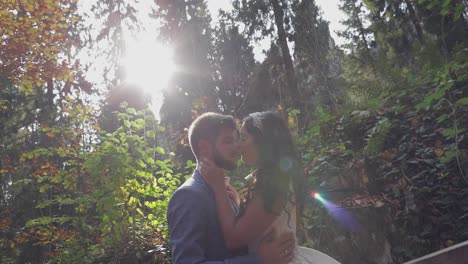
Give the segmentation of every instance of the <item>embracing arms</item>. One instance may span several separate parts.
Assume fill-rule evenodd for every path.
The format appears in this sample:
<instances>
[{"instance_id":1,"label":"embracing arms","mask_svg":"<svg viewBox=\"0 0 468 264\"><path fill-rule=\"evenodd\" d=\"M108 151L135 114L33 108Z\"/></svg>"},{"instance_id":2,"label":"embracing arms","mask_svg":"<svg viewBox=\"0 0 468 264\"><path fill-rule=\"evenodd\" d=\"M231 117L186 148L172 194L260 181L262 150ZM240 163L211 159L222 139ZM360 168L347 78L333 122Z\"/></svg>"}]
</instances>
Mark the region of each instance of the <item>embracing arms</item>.
<instances>
[{"instance_id":1,"label":"embracing arms","mask_svg":"<svg viewBox=\"0 0 468 264\"><path fill-rule=\"evenodd\" d=\"M263 198L259 195L255 195L250 201L242 215L237 218L230 205L228 193L225 188L217 187L213 187L216 199L216 203L218 211L218 217L221 224L226 245L229 249L236 249L247 245L255 239L261 236L276 219L284 206L284 202L277 201L274 206L273 212L267 212L264 207Z\"/></svg>"},{"instance_id":2,"label":"embracing arms","mask_svg":"<svg viewBox=\"0 0 468 264\"><path fill-rule=\"evenodd\" d=\"M170 236L170 240L173 254L173 263L181 264L190 263L220 264L223 263L241 264L246 263L261 263L259 256L254 254L246 255L218 261L209 261L207 258L207 252L208 248L207 241L208 232L210 227L206 225L206 210L204 209L203 200L200 199L193 190L181 189L176 192L171 199L168 206L168 213L167 213Z\"/></svg>"},{"instance_id":3,"label":"embracing arms","mask_svg":"<svg viewBox=\"0 0 468 264\"><path fill-rule=\"evenodd\" d=\"M246 206L245 210L240 216L236 216L232 208L230 203L228 191L234 191L232 187L225 185L224 176L224 170L220 168L207 159L202 164L200 171L206 183L210 185L215 195L218 217L219 221L221 225L226 245L229 249L235 249L246 246L251 242L260 237L272 224L277 218L285 206L285 200L278 198L273 204L271 212L265 209L263 197L259 194L255 194Z\"/></svg>"}]
</instances>

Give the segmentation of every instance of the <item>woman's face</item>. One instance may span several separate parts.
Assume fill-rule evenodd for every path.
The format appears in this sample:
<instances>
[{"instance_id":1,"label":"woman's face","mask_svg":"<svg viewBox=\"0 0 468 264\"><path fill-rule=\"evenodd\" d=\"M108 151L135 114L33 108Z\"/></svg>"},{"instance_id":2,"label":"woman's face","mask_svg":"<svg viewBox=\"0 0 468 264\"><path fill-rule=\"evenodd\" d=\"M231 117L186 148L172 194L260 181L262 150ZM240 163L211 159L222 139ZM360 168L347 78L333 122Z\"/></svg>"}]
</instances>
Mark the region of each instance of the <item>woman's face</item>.
<instances>
[{"instance_id":1,"label":"woman's face","mask_svg":"<svg viewBox=\"0 0 468 264\"><path fill-rule=\"evenodd\" d=\"M243 126L242 126L240 134L240 146L242 161L248 165L255 165L257 162L257 157L258 153L257 146L252 135L248 133L247 129Z\"/></svg>"}]
</instances>

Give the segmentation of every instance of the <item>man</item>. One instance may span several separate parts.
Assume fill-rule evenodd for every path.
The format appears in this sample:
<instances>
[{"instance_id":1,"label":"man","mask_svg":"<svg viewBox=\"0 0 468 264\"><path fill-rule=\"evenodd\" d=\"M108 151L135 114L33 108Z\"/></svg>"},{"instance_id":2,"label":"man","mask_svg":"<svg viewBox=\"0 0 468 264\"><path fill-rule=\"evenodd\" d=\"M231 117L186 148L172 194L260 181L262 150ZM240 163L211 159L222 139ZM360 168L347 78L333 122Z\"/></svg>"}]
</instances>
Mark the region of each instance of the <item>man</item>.
<instances>
[{"instance_id":1,"label":"man","mask_svg":"<svg viewBox=\"0 0 468 264\"><path fill-rule=\"evenodd\" d=\"M295 243L293 234L288 234L275 241L262 243L256 254L246 254L246 249L236 252L230 252L226 247L217 214L214 194L210 188L205 182L199 170L200 161L205 160L211 161L219 167L229 170L235 169L239 154L236 125L233 117L212 113L205 113L192 122L189 131L189 140L193 153L197 160L197 168L192 175L173 195L169 203L167 216L169 228L170 242L172 246L173 262L178 264L193 263L208 263L213 264L220 263L245 264L249 263L256 264L286 264L294 257L291 249ZM284 252L292 252L285 255Z\"/></svg>"}]
</instances>

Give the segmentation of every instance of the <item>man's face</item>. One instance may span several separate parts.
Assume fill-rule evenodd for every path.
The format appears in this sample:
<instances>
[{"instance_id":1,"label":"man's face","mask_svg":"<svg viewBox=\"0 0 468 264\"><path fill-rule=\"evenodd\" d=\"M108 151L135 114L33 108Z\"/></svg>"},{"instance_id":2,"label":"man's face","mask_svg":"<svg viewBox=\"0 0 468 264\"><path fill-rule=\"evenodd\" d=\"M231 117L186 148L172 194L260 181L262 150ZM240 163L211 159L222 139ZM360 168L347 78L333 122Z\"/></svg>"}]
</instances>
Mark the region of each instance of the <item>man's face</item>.
<instances>
[{"instance_id":1,"label":"man's face","mask_svg":"<svg viewBox=\"0 0 468 264\"><path fill-rule=\"evenodd\" d=\"M237 132L234 128L223 127L220 132L214 143L213 152L213 160L218 167L228 170L234 170L237 166L237 161L239 158L239 148L237 140Z\"/></svg>"}]
</instances>

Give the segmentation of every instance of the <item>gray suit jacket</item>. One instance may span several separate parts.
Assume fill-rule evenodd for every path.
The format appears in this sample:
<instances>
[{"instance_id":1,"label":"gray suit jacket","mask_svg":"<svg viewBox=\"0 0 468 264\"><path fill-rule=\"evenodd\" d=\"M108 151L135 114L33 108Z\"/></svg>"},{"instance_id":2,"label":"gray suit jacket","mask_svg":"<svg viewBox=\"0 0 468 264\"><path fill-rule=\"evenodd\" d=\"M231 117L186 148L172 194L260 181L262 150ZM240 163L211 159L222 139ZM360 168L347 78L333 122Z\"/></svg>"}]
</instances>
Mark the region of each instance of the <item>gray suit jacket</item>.
<instances>
[{"instance_id":1,"label":"gray suit jacket","mask_svg":"<svg viewBox=\"0 0 468 264\"><path fill-rule=\"evenodd\" d=\"M209 264L225 263L240 264L260 264L260 259L258 255L254 254L246 254L246 250L235 252L231 252L226 248L221 228L218 219L214 194L211 189L205 182L198 170L195 170L192 176L174 193L169 202L167 216L172 254L173 263L182 264L204 263Z\"/></svg>"}]
</instances>

